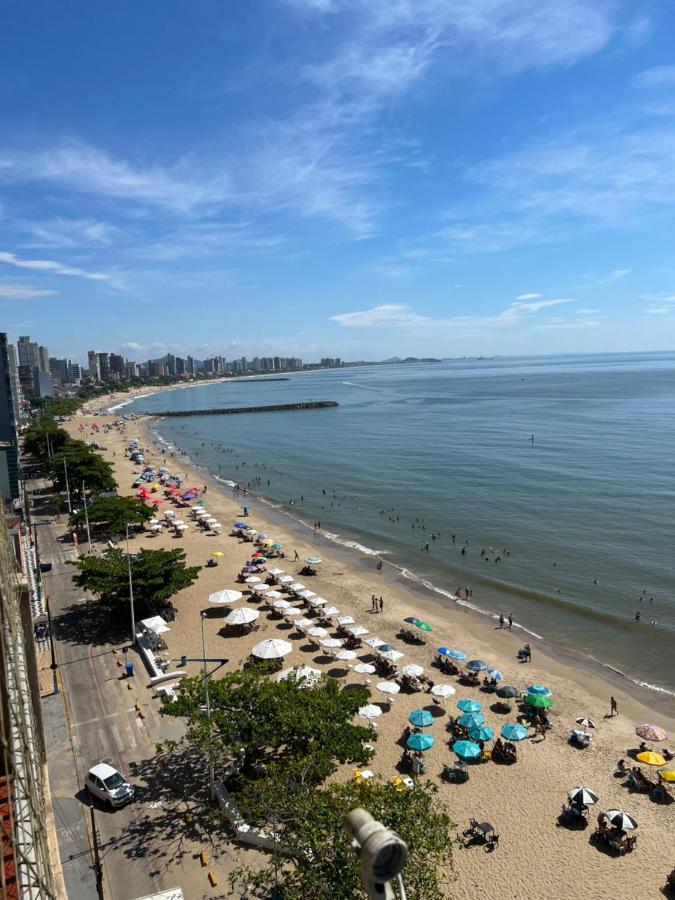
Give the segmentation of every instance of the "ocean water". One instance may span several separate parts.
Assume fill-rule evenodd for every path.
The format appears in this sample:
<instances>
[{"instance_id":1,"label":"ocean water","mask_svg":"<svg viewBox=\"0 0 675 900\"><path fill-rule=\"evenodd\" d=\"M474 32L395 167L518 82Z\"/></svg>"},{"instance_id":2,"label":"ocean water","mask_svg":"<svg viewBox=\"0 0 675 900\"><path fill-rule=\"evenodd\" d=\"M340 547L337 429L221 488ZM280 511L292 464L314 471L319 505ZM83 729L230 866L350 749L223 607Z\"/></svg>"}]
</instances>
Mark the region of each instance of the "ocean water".
<instances>
[{"instance_id":1,"label":"ocean water","mask_svg":"<svg viewBox=\"0 0 675 900\"><path fill-rule=\"evenodd\" d=\"M364 554L379 552L408 576L435 588L450 604L457 587L473 589L469 603L486 614L513 613L515 622L545 640L579 651L656 690L675 692L674 642L675 636L675 353L521 358L358 368L293 374L287 381L254 380L207 385L144 397L125 407L124 412L254 405L325 399L339 401L339 408L283 413L161 419L156 426L161 435L215 474L245 484L305 522L320 521L324 533Z\"/></svg>"}]
</instances>

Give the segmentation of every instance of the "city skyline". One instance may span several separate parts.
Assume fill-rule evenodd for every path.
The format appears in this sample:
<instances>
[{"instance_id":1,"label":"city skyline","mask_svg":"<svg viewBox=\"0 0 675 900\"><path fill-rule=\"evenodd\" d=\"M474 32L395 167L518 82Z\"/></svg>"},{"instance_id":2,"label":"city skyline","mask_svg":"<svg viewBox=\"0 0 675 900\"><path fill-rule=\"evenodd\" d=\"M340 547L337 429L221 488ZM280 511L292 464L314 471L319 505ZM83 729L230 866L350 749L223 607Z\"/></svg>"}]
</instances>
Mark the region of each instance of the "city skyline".
<instances>
[{"instance_id":1,"label":"city skyline","mask_svg":"<svg viewBox=\"0 0 675 900\"><path fill-rule=\"evenodd\" d=\"M551 16L532 0L477 0L470 7L444 0L386 3L382 0L263 0L253 8L177 4L168 15L124 1L107 10L44 7L37 18L11 3L3 35L4 86L0 102L5 129L0 144L0 326L13 336L41 331L56 357L77 359L88 344L137 360L172 354L364 359L411 355L444 357L667 349L675 345L675 272L671 266L675 159L675 70L670 43L675 14L664 0L627 5L560 0Z\"/></svg>"}]
</instances>

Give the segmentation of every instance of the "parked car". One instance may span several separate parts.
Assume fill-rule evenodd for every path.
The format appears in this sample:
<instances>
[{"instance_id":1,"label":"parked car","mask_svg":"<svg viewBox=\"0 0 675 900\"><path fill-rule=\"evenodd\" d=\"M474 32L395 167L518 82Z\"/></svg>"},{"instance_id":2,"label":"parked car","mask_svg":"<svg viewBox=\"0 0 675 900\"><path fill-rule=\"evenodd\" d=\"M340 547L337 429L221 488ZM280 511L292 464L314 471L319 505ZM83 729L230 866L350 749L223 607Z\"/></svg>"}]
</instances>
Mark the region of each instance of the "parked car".
<instances>
[{"instance_id":1,"label":"parked car","mask_svg":"<svg viewBox=\"0 0 675 900\"><path fill-rule=\"evenodd\" d=\"M120 807L134 798L134 788L126 780L122 774L108 764L100 763L91 768L85 778L85 787L89 793L114 808Z\"/></svg>"},{"instance_id":2,"label":"parked car","mask_svg":"<svg viewBox=\"0 0 675 900\"><path fill-rule=\"evenodd\" d=\"M51 561L44 561L40 562L40 571L43 572L50 572L52 569L53 565Z\"/></svg>"}]
</instances>

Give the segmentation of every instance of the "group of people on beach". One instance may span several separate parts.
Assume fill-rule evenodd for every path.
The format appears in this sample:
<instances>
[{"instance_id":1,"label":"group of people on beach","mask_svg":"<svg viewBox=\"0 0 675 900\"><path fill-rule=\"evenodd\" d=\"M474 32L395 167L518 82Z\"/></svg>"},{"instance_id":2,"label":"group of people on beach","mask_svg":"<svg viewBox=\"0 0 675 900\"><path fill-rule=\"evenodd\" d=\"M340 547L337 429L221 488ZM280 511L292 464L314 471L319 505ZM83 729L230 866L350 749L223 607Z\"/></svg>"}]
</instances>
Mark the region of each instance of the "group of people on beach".
<instances>
[{"instance_id":1,"label":"group of people on beach","mask_svg":"<svg viewBox=\"0 0 675 900\"><path fill-rule=\"evenodd\" d=\"M371 599L371 612L377 613L383 611L384 603L383 597L372 594Z\"/></svg>"}]
</instances>

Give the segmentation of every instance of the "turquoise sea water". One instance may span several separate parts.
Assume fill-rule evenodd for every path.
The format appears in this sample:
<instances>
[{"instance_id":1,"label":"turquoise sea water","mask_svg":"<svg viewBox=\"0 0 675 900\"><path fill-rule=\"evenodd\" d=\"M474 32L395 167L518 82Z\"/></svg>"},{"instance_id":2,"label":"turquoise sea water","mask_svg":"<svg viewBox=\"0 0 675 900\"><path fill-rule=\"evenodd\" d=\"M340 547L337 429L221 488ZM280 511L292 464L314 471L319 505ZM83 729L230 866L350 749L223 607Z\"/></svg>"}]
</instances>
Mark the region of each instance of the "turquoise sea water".
<instances>
[{"instance_id":1,"label":"turquoise sea water","mask_svg":"<svg viewBox=\"0 0 675 900\"><path fill-rule=\"evenodd\" d=\"M280 403L312 399L338 400L338 409L270 414L163 419L156 426L164 438L187 452L193 461L242 484L261 478L255 490L310 524L317 520L332 539L356 545L363 552L381 551L389 561L448 595L468 585L474 590L470 602L485 613L513 613L516 622L549 641L578 650L656 689L675 691L674 643L675 635L675 353L531 358L347 369L292 375L288 381L213 384L145 397L126 407L123 412Z\"/></svg>"}]
</instances>

